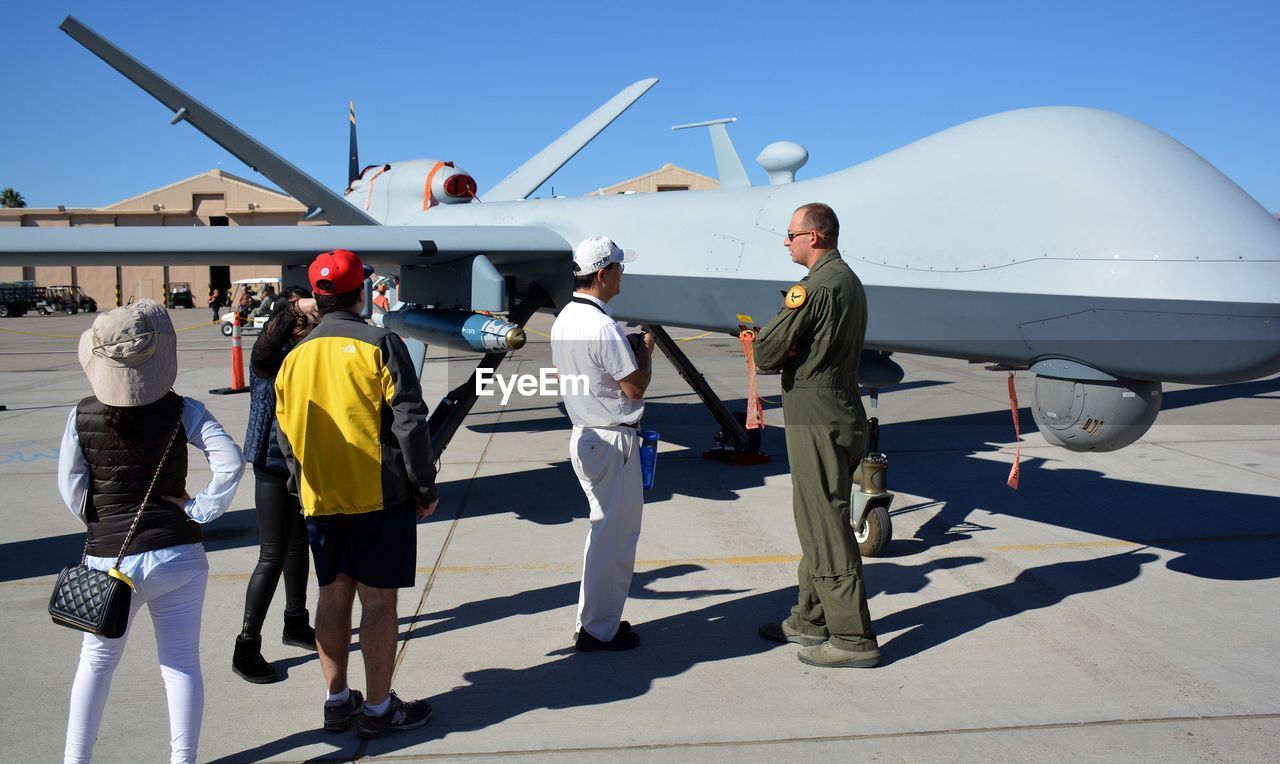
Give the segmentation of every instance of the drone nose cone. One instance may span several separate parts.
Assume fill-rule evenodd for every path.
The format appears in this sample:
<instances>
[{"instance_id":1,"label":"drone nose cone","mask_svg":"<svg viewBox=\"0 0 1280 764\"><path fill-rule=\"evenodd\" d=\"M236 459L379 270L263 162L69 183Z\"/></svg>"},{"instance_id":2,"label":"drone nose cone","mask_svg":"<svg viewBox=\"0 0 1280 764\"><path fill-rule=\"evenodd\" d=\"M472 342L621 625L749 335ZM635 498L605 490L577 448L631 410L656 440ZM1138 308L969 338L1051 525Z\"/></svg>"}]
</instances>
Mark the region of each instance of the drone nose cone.
<instances>
[{"instance_id":1,"label":"drone nose cone","mask_svg":"<svg viewBox=\"0 0 1280 764\"><path fill-rule=\"evenodd\" d=\"M509 349L514 350L518 350L524 347L527 341L527 335L523 328L517 326L506 332L506 343Z\"/></svg>"}]
</instances>

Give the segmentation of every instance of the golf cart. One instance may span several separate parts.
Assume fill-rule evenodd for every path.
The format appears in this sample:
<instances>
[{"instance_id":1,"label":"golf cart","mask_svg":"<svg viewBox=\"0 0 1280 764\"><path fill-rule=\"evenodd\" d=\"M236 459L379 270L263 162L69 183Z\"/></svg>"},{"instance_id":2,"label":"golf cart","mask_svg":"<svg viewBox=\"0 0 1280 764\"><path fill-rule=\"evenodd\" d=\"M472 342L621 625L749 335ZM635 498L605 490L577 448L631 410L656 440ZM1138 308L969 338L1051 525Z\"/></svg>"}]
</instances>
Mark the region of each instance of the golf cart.
<instances>
[{"instance_id":1,"label":"golf cart","mask_svg":"<svg viewBox=\"0 0 1280 764\"><path fill-rule=\"evenodd\" d=\"M166 307L172 309L179 307L190 309L194 308L194 301L189 282L170 282Z\"/></svg>"},{"instance_id":2,"label":"golf cart","mask_svg":"<svg viewBox=\"0 0 1280 764\"><path fill-rule=\"evenodd\" d=\"M279 277L259 277L238 280L233 282L227 311L220 316L219 329L224 336L231 336L233 332L233 319L239 312L242 333L260 332L270 316L269 311L260 310L263 294L267 286L271 286L278 293L280 282Z\"/></svg>"}]
</instances>

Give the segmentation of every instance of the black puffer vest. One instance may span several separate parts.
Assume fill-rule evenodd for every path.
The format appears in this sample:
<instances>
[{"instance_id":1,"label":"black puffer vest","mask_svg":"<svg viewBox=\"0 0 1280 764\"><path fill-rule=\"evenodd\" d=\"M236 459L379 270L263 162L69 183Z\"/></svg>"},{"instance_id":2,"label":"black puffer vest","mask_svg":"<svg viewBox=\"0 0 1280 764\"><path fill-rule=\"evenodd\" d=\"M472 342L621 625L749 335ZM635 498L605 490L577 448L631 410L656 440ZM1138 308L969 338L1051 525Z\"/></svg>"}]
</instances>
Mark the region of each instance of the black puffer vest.
<instances>
[{"instance_id":1,"label":"black puffer vest","mask_svg":"<svg viewBox=\"0 0 1280 764\"><path fill-rule=\"evenodd\" d=\"M83 399L77 407L76 426L81 448L90 467L89 499L85 514L88 527L89 555L112 558L117 555L157 469L160 458L181 417L183 399L172 391L158 401L141 407L110 407L91 397ZM200 528L179 506L163 500L161 496L183 496L187 469L187 442L184 431L180 431L166 459L134 537L125 553L133 554L201 541Z\"/></svg>"}]
</instances>

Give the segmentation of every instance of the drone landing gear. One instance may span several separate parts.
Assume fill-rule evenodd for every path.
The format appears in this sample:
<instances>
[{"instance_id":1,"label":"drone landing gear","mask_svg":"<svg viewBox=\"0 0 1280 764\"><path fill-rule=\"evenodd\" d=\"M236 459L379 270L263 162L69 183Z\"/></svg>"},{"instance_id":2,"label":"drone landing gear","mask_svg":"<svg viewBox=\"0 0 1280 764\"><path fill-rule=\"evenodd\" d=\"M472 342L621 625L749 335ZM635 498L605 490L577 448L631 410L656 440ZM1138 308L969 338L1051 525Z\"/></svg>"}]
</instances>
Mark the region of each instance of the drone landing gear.
<instances>
[{"instance_id":1,"label":"drone landing gear","mask_svg":"<svg viewBox=\"0 0 1280 764\"><path fill-rule=\"evenodd\" d=\"M643 327L653 334L655 343L705 405L722 428L714 439L720 446L704 452L703 457L739 465L747 465L769 463L772 457L760 451L761 432L757 429L747 430L745 426L745 413L732 414L711 388L705 379L661 325L648 324Z\"/></svg>"},{"instance_id":2,"label":"drone landing gear","mask_svg":"<svg viewBox=\"0 0 1280 764\"><path fill-rule=\"evenodd\" d=\"M889 511L895 495L887 489L887 471L889 460L885 454L878 451L879 427L878 419L873 417L868 420L868 439L867 450L854 473L851 497L851 524L862 557L876 557L883 553L892 537L892 526Z\"/></svg>"}]
</instances>

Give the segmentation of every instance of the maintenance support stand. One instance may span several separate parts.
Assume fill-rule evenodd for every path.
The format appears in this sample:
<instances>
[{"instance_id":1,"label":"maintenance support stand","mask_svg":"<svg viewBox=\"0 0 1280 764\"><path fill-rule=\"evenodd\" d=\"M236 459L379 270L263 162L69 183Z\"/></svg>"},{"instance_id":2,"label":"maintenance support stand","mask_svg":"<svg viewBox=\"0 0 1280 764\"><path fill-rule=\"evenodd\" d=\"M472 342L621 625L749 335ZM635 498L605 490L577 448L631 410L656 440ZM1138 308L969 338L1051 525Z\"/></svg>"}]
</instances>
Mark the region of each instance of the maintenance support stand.
<instances>
[{"instance_id":1,"label":"maintenance support stand","mask_svg":"<svg viewBox=\"0 0 1280 764\"><path fill-rule=\"evenodd\" d=\"M704 451L703 458L714 459L740 465L769 463L772 457L760 451L761 433L759 429L746 430L745 425L745 413L735 415L728 410L701 374L661 325L646 324L642 327L653 334L655 343L686 382L693 389L721 427L721 432L714 437L719 447Z\"/></svg>"}]
</instances>

